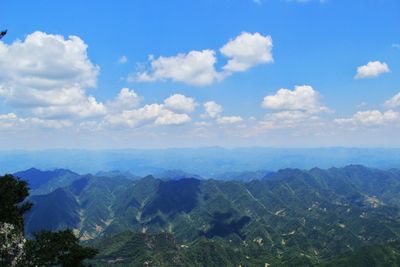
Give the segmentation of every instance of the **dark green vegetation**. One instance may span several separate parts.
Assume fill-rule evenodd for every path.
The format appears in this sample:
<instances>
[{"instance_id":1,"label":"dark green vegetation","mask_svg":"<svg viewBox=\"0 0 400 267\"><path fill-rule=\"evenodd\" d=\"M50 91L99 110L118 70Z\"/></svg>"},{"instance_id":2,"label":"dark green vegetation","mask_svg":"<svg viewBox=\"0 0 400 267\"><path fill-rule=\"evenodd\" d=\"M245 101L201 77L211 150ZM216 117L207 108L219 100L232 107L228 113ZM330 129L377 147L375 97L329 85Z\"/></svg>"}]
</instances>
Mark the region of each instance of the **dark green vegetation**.
<instances>
[{"instance_id":1,"label":"dark green vegetation","mask_svg":"<svg viewBox=\"0 0 400 267\"><path fill-rule=\"evenodd\" d=\"M28 240L26 247L26 257L27 261L23 263L26 266L55 266L76 267L85 266L82 262L86 259L91 259L97 254L97 250L89 247L84 247L79 244L79 239L69 230L65 230L57 232L43 231L34 234L34 240Z\"/></svg>"},{"instance_id":2,"label":"dark green vegetation","mask_svg":"<svg viewBox=\"0 0 400 267\"><path fill-rule=\"evenodd\" d=\"M97 253L96 249L81 246L78 239L71 230L65 230L57 232L45 231L36 232L33 239L26 240L23 238L24 226L24 214L32 208L32 204L24 199L29 196L27 182L18 179L11 175L0 176L0 266L53 266L76 267L84 266L84 260L93 258Z\"/></svg>"},{"instance_id":3,"label":"dark green vegetation","mask_svg":"<svg viewBox=\"0 0 400 267\"><path fill-rule=\"evenodd\" d=\"M355 165L342 168L333 168L326 170L315 168L308 171L288 169L266 174L264 178L245 182L233 181L202 180L190 178L167 180L148 176L137 181L116 174L111 177L82 176L68 185L43 195L32 196L30 200L35 206L26 217L26 230L29 234L40 229L53 230L72 229L82 241L91 243L99 249L100 253L93 263L106 265L110 264L125 266L142 266L146 263L150 266L263 266L268 263L274 266L398 266L399 254L398 241L400 237L400 171L371 169Z\"/></svg>"},{"instance_id":4,"label":"dark green vegetation","mask_svg":"<svg viewBox=\"0 0 400 267\"><path fill-rule=\"evenodd\" d=\"M31 209L32 205L28 202L23 203L24 199L29 195L26 182L21 180L16 179L11 175L7 175L3 176L0 176L0 222L4 223L8 223L13 225L17 227L22 232L24 228L24 223L23 216L27 211Z\"/></svg>"}]
</instances>

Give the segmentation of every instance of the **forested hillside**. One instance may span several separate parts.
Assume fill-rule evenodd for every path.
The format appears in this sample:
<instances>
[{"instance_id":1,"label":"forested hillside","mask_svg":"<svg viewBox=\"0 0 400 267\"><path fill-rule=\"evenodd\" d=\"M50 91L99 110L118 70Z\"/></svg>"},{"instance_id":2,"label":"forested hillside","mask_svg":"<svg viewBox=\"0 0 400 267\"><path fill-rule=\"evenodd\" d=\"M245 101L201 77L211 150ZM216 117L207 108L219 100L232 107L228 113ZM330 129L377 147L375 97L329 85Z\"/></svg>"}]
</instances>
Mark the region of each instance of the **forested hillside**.
<instances>
[{"instance_id":1,"label":"forested hillside","mask_svg":"<svg viewBox=\"0 0 400 267\"><path fill-rule=\"evenodd\" d=\"M35 205L26 217L26 230L29 235L44 228L50 230L73 229L80 239L97 247L101 251L94 264L136 264L147 262L153 266L220 266L262 266L266 263L276 266L309 266L314 265L345 266L368 251L368 261L386 262L385 267L398 261L398 242L400 235L400 171L372 169L356 165L341 168L301 170L297 169L286 169L273 173L266 173L264 177L245 182L236 176L233 181L189 178L171 179L159 179L149 176L139 179L133 179L122 175L98 176L87 175L72 179L71 183L46 194L31 196L30 201Z\"/></svg>"}]
</instances>

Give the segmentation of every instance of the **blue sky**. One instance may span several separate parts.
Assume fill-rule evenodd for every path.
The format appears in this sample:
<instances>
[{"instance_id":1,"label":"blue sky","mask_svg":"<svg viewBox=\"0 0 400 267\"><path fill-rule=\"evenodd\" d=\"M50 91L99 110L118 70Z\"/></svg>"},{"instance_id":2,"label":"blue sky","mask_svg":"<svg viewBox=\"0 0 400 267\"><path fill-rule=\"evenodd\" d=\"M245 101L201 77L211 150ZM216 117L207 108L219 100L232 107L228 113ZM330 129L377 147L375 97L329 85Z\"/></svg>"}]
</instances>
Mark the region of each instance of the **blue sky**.
<instances>
[{"instance_id":1,"label":"blue sky","mask_svg":"<svg viewBox=\"0 0 400 267\"><path fill-rule=\"evenodd\" d=\"M399 146L400 112L400 50L400 2L395 0L313 0L305 1L287 0L119 1L6 1L2 3L1 28L8 29L8 33L0 42L0 142L3 149L24 148L78 147L97 148L207 146L286 146L290 147L341 146Z\"/></svg>"}]
</instances>

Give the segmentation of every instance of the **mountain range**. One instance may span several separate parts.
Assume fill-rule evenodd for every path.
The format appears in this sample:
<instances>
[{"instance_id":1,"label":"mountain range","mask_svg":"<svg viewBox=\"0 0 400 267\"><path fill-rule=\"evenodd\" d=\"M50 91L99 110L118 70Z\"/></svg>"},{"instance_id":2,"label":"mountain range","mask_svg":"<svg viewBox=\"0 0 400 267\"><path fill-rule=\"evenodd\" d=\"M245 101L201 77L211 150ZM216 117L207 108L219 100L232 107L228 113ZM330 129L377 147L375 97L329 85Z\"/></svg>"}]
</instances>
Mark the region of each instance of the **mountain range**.
<instances>
[{"instance_id":1,"label":"mountain range","mask_svg":"<svg viewBox=\"0 0 400 267\"><path fill-rule=\"evenodd\" d=\"M33 193L29 200L35 205L25 218L27 235L42 229L52 230L71 228L82 241L100 248L100 254L93 264L102 265L140 266L144 261L154 266L263 266L267 263L276 266L345 266L355 258L362 258L366 251L370 251L365 259L379 262L383 256L391 263L398 260L400 229L400 169L384 170L369 168L359 165L351 165L346 167L325 169L314 168L309 170L285 169L274 172L243 172L244 179L237 172L230 181L227 174L223 180L191 178L179 171L172 171L158 178L151 176L140 178L123 172L99 173L95 175L80 175L67 170L41 171L32 169L14 174L29 182Z\"/></svg>"},{"instance_id":2,"label":"mountain range","mask_svg":"<svg viewBox=\"0 0 400 267\"><path fill-rule=\"evenodd\" d=\"M100 171L110 172L116 170L122 172L129 171L137 176L153 175L167 171L176 170L191 174L195 174L205 178L216 178L227 173L234 173L246 171L276 171L283 168L292 168L309 169L317 166L321 168L342 167L353 164L362 164L366 166L383 169L394 168L400 168L400 148L357 148L337 147L315 148L281 148L247 147L239 148L204 147L200 148L141 149L99 150L64 149L21 151L0 151L0 173L11 173L29 168L33 166L42 169L50 169L61 168L73 170L79 173L96 173Z\"/></svg>"}]
</instances>

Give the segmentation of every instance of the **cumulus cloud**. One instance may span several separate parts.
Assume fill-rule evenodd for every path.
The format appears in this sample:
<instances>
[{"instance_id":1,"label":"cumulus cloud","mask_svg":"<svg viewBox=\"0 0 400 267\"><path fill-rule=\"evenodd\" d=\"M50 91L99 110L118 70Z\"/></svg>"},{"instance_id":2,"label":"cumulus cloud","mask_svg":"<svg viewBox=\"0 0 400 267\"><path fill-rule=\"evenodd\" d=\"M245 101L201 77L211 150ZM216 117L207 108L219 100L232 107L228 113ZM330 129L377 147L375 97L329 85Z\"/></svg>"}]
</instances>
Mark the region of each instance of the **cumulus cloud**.
<instances>
[{"instance_id":1,"label":"cumulus cloud","mask_svg":"<svg viewBox=\"0 0 400 267\"><path fill-rule=\"evenodd\" d=\"M400 93L397 94L390 99L385 102L385 107L390 108L395 108L400 106Z\"/></svg>"},{"instance_id":2,"label":"cumulus cloud","mask_svg":"<svg viewBox=\"0 0 400 267\"><path fill-rule=\"evenodd\" d=\"M384 73L390 72L389 66L386 63L378 61L372 61L365 64L367 65L359 66L357 69L357 74L355 75L355 79L361 79L378 77L380 75Z\"/></svg>"},{"instance_id":3,"label":"cumulus cloud","mask_svg":"<svg viewBox=\"0 0 400 267\"><path fill-rule=\"evenodd\" d=\"M175 113L167 109L161 104L150 104L138 109L128 110L123 111L122 113L116 114L107 115L105 119L107 124L114 126L120 126L124 127L127 126L132 128L136 127L153 122L157 125L176 125L186 123L190 121L190 117L186 114L181 114Z\"/></svg>"},{"instance_id":4,"label":"cumulus cloud","mask_svg":"<svg viewBox=\"0 0 400 267\"><path fill-rule=\"evenodd\" d=\"M186 114L181 114L175 113L169 110L163 110L160 116L155 120L155 124L158 125L177 125L184 124L190 121L192 119Z\"/></svg>"},{"instance_id":5,"label":"cumulus cloud","mask_svg":"<svg viewBox=\"0 0 400 267\"><path fill-rule=\"evenodd\" d=\"M382 112L378 110L367 110L365 111L360 111L356 113L350 118L339 118L334 120L337 124L346 125L350 124L355 126L359 125L364 126L377 126L396 122L400 122L400 113L392 110L389 110L385 112Z\"/></svg>"},{"instance_id":6,"label":"cumulus cloud","mask_svg":"<svg viewBox=\"0 0 400 267\"><path fill-rule=\"evenodd\" d=\"M215 51L211 50L204 50L202 51L192 51L186 54L178 54L177 56L165 57L161 56L155 59L154 57L150 56L151 71L149 72L145 71L137 74L129 79L129 81L136 81L149 82L147 81L169 80L186 83L190 85L201 86L209 85L223 77L216 71L214 66L217 60L215 56Z\"/></svg>"},{"instance_id":7,"label":"cumulus cloud","mask_svg":"<svg viewBox=\"0 0 400 267\"><path fill-rule=\"evenodd\" d=\"M295 86L295 90L283 89L279 89L276 94L272 95L265 96L262 103L262 107L267 109L280 110L295 110L304 111L309 113L326 112L330 110L327 107L321 104L319 99L320 97L317 91L316 91L310 86L305 85L303 86Z\"/></svg>"},{"instance_id":8,"label":"cumulus cloud","mask_svg":"<svg viewBox=\"0 0 400 267\"><path fill-rule=\"evenodd\" d=\"M151 119L156 119L160 115L164 105L156 104L150 104L138 109L125 110L120 113L107 115L105 118L106 122L112 125L123 126L135 127Z\"/></svg>"},{"instance_id":9,"label":"cumulus cloud","mask_svg":"<svg viewBox=\"0 0 400 267\"><path fill-rule=\"evenodd\" d=\"M107 102L106 106L107 106L108 111L112 113L116 111L125 110L135 108L137 107L142 99L134 90L130 90L129 88L122 88L118 95L114 100Z\"/></svg>"},{"instance_id":10,"label":"cumulus cloud","mask_svg":"<svg viewBox=\"0 0 400 267\"><path fill-rule=\"evenodd\" d=\"M165 106L170 109L175 111L186 112L192 112L195 110L196 104L195 100L193 98L187 97L181 94L175 94L173 95L172 95L166 99L164 101Z\"/></svg>"},{"instance_id":11,"label":"cumulus cloud","mask_svg":"<svg viewBox=\"0 0 400 267\"><path fill-rule=\"evenodd\" d=\"M220 124L232 124L240 122L244 121L243 120L240 116L221 116L223 117L218 117L216 120L217 123Z\"/></svg>"},{"instance_id":12,"label":"cumulus cloud","mask_svg":"<svg viewBox=\"0 0 400 267\"><path fill-rule=\"evenodd\" d=\"M114 113L110 112L104 119L104 125L113 127L115 126L133 128L142 126L147 124L162 125L178 125L187 123L191 121L190 117L187 113L194 111L196 104L195 99L179 94L174 94L164 100L163 104L154 103L152 104L148 104L140 108L125 109L120 112Z\"/></svg>"},{"instance_id":13,"label":"cumulus cloud","mask_svg":"<svg viewBox=\"0 0 400 267\"><path fill-rule=\"evenodd\" d=\"M223 66L223 70L218 71L215 66L217 62L216 53L213 49L207 49L200 51L193 50L189 52L167 57L163 56L156 58L151 55L149 56L150 68L149 70L134 73L128 76L127 80L130 82L149 82L170 80L176 82L180 82L195 86L205 86L213 84L214 82L222 80L234 72L245 71L256 65L261 64L269 63L273 61L272 52L272 40L271 36L264 36L258 33L250 33L244 32L232 40L231 40L220 49L220 53L224 56L228 58L228 63Z\"/></svg>"},{"instance_id":14,"label":"cumulus cloud","mask_svg":"<svg viewBox=\"0 0 400 267\"><path fill-rule=\"evenodd\" d=\"M207 118L216 118L222 111L222 106L213 101L209 101L203 104L205 111L203 115L202 113L202 117Z\"/></svg>"},{"instance_id":15,"label":"cumulus cloud","mask_svg":"<svg viewBox=\"0 0 400 267\"><path fill-rule=\"evenodd\" d=\"M10 129L15 130L26 129L30 129L33 127L44 128L55 129L59 129L72 126L74 124L68 120L46 120L34 117L28 118L20 118L14 113L9 113L7 114L0 114L0 129Z\"/></svg>"},{"instance_id":16,"label":"cumulus cloud","mask_svg":"<svg viewBox=\"0 0 400 267\"><path fill-rule=\"evenodd\" d=\"M264 97L262 104L262 107L275 111L266 114L263 120L258 123L264 129L277 129L301 127L305 125L309 127L321 125L323 120L319 116L320 113L328 113L331 111L320 102L320 94L310 86L305 85L303 86L295 86L295 90L283 89L279 89L275 94Z\"/></svg>"},{"instance_id":17,"label":"cumulus cloud","mask_svg":"<svg viewBox=\"0 0 400 267\"><path fill-rule=\"evenodd\" d=\"M269 129L278 129L289 128L304 127L304 125L310 126L321 122L320 116L312 115L304 111L294 110L286 110L284 111L276 112L274 113L266 114L263 120L259 123L262 128Z\"/></svg>"},{"instance_id":18,"label":"cumulus cloud","mask_svg":"<svg viewBox=\"0 0 400 267\"><path fill-rule=\"evenodd\" d=\"M61 105L57 106L57 105L37 107L33 108L32 111L37 116L45 118L63 118L78 117L83 118L104 116L107 112L106 108L102 103L98 103L94 97L88 96L83 99L77 104L65 105Z\"/></svg>"},{"instance_id":19,"label":"cumulus cloud","mask_svg":"<svg viewBox=\"0 0 400 267\"><path fill-rule=\"evenodd\" d=\"M47 34L38 31L29 35L22 41L18 40L9 45L0 42L0 97L3 97L8 104L22 108L33 109L36 114L46 116L54 114L61 114L65 110L65 115L78 116L92 116L104 112L102 103L97 103L94 97L86 96L86 90L95 86L100 67L94 65L87 57L87 46L78 36L70 36L66 39L60 35Z\"/></svg>"},{"instance_id":20,"label":"cumulus cloud","mask_svg":"<svg viewBox=\"0 0 400 267\"><path fill-rule=\"evenodd\" d=\"M218 104L214 101L208 101L203 104L204 108L204 113L200 116L203 118L207 118L211 119L217 123L218 124L232 124L240 122L244 121L243 120L240 116L221 116L222 110L223 112L222 106ZM201 122L196 124L198 126L203 126L210 123L205 122Z\"/></svg>"},{"instance_id":21,"label":"cumulus cloud","mask_svg":"<svg viewBox=\"0 0 400 267\"><path fill-rule=\"evenodd\" d=\"M232 40L231 40L220 49L221 54L229 58L228 63L222 68L226 71L230 72L245 71L254 66L259 64L263 64L273 62L272 49L272 40L271 36L264 36L258 33L250 34L252 33L244 32Z\"/></svg>"}]
</instances>

